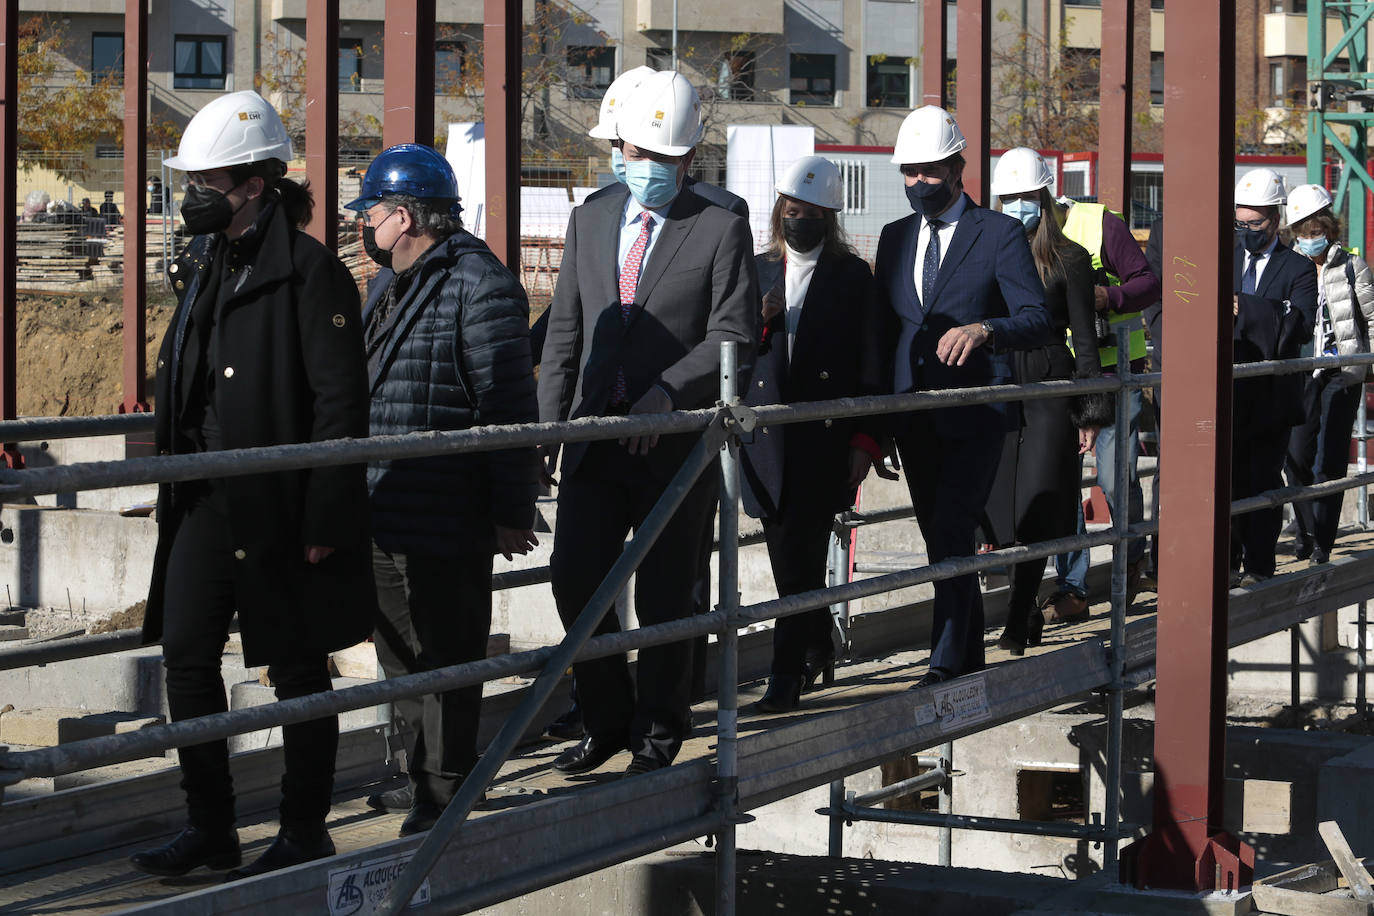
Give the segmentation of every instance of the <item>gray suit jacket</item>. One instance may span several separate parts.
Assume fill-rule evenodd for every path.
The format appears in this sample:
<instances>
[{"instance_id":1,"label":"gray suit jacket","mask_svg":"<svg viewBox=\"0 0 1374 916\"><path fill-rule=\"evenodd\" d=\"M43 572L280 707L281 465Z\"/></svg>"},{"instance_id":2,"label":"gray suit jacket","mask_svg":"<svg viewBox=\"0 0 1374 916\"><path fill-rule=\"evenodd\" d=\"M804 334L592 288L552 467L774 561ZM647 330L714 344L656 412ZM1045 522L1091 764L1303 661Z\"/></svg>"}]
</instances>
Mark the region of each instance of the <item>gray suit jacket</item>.
<instances>
[{"instance_id":1,"label":"gray suit jacket","mask_svg":"<svg viewBox=\"0 0 1374 916\"><path fill-rule=\"evenodd\" d=\"M543 351L538 388L540 420L552 421L602 415L607 408L618 367L624 371L631 404L657 384L669 394L676 410L709 407L719 397L719 344L727 339L739 342L739 375L746 378L752 365L759 297L748 221L693 194L679 194L668 210L647 262L643 265L628 323L622 319L617 282L619 228L628 189L577 206L569 223ZM650 454L650 461L670 475L691 448L696 435L664 437ZM564 450L563 473L572 474L586 450L586 443L572 443Z\"/></svg>"}]
</instances>

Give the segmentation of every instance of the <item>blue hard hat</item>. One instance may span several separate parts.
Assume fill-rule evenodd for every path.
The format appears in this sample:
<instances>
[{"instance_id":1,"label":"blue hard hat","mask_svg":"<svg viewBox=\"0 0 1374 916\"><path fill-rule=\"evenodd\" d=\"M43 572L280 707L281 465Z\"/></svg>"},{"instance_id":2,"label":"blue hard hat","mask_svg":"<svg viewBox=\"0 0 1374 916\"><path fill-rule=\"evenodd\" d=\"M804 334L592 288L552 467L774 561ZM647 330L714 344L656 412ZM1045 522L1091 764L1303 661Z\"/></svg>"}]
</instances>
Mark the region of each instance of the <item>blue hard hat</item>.
<instances>
[{"instance_id":1,"label":"blue hard hat","mask_svg":"<svg viewBox=\"0 0 1374 916\"><path fill-rule=\"evenodd\" d=\"M406 143L391 147L382 152L369 166L361 183L360 196L346 205L346 209L360 211L368 209L390 194L402 194L421 199L458 202L459 190L455 174L449 162L433 148L417 144Z\"/></svg>"}]
</instances>

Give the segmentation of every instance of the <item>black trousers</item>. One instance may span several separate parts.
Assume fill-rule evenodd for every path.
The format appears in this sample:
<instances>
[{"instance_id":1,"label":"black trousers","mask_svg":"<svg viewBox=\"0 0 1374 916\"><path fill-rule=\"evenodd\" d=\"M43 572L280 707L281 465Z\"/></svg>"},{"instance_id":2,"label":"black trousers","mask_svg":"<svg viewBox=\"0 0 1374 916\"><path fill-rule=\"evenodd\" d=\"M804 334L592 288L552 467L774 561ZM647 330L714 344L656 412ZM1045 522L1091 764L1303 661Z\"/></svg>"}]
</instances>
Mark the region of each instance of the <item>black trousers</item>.
<instances>
[{"instance_id":1,"label":"black trousers","mask_svg":"<svg viewBox=\"0 0 1374 916\"><path fill-rule=\"evenodd\" d=\"M1304 422L1293 428L1288 441L1285 470L1289 486L1305 486L1346 477L1352 428L1363 392L1363 384L1348 385L1339 370L1327 370L1316 377L1307 377L1304 389ZM1336 539L1344 493L1338 493L1318 499L1293 503L1301 539L1314 543L1316 547L1329 554Z\"/></svg>"},{"instance_id":2,"label":"black trousers","mask_svg":"<svg viewBox=\"0 0 1374 916\"><path fill-rule=\"evenodd\" d=\"M1257 431L1236 429L1233 436L1232 473L1232 500L1238 500L1283 486L1282 469L1290 430L1287 426ZM1282 526L1282 507L1262 509L1233 517L1231 531L1231 568L1238 571L1243 564L1245 572L1258 577L1274 576L1276 565L1276 546Z\"/></svg>"},{"instance_id":3,"label":"black trousers","mask_svg":"<svg viewBox=\"0 0 1374 916\"><path fill-rule=\"evenodd\" d=\"M641 525L666 487L643 456L632 456L616 442L592 443L574 473L566 474L560 487L556 532L550 564L553 593L564 625L571 627L622 552L626 535ZM689 730L689 704L693 651L692 640L639 650L636 679L631 679L625 654L574 664L577 693L587 734L603 740L626 740L632 753L670 764ZM647 555L635 576L635 608L641 626L689 617L696 611L702 537L709 537L709 521L716 507L720 475L708 467ZM614 610L602 616L595 635L620 631Z\"/></svg>"},{"instance_id":4,"label":"black trousers","mask_svg":"<svg viewBox=\"0 0 1374 916\"><path fill-rule=\"evenodd\" d=\"M438 555L389 553L374 546L373 565L381 614L375 634L377 656L388 678L486 658L491 619L491 582L493 558L489 549L478 548L453 555ZM408 772L416 801L447 805L477 761L477 739L483 687L479 685L395 701L394 709L406 726Z\"/></svg>"},{"instance_id":5,"label":"black trousers","mask_svg":"<svg viewBox=\"0 0 1374 916\"><path fill-rule=\"evenodd\" d=\"M782 597L825 587L826 559L835 516L823 507L807 507L783 512L780 519L762 518L771 567L778 595ZM807 654L830 656L834 651L831 635L832 619L829 609L825 607L776 620L774 629L772 675L804 675Z\"/></svg>"},{"instance_id":6,"label":"black trousers","mask_svg":"<svg viewBox=\"0 0 1374 916\"><path fill-rule=\"evenodd\" d=\"M170 716L173 722L228 710L221 670L221 658L237 603L233 581L234 552L223 491L211 486L189 511L176 533L168 563L162 645ZM282 728L285 762L279 818L282 827L305 837L322 831L330 806L338 738L338 718L330 716ZM191 824L207 830L225 829L235 823L234 796L226 740L180 748L179 757ZM332 689L325 655L274 663L268 669L279 701Z\"/></svg>"},{"instance_id":7,"label":"black trousers","mask_svg":"<svg viewBox=\"0 0 1374 916\"><path fill-rule=\"evenodd\" d=\"M952 557L967 557L975 554L975 531L984 512L1003 449L1005 432L1000 429L964 438L937 437L929 417L921 413L910 417L906 430L896 438L916 514L931 564ZM977 575L973 573L935 582L931 666L955 676L984 668L984 608Z\"/></svg>"}]
</instances>

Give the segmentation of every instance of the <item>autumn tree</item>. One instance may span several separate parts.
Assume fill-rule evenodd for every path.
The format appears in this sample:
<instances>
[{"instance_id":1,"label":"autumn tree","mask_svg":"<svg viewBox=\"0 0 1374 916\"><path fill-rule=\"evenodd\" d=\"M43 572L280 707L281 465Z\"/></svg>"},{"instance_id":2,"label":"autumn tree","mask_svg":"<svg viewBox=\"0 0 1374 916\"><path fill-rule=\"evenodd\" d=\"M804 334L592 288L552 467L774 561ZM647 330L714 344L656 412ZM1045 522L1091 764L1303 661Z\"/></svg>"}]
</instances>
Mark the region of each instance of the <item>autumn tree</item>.
<instances>
[{"instance_id":1,"label":"autumn tree","mask_svg":"<svg viewBox=\"0 0 1374 916\"><path fill-rule=\"evenodd\" d=\"M67 70L70 43L65 24L55 18L35 15L21 21L18 31L18 147L35 154L21 158L21 167L30 168L40 165L53 169L64 179L79 178L86 169L86 151L102 140L119 140L122 134L123 71L92 74L82 69Z\"/></svg>"},{"instance_id":2,"label":"autumn tree","mask_svg":"<svg viewBox=\"0 0 1374 916\"><path fill-rule=\"evenodd\" d=\"M999 95L994 100L991 122L993 146L1003 147L1025 146L1037 149L1089 150L1098 148L1099 57L1068 46L1066 27L1062 27L1051 39L1034 31L1019 30L993 48L992 63ZM1006 20L1005 12L999 18Z\"/></svg>"},{"instance_id":3,"label":"autumn tree","mask_svg":"<svg viewBox=\"0 0 1374 916\"><path fill-rule=\"evenodd\" d=\"M275 33L269 32L262 37L261 64L254 81L255 89L264 97L271 101L298 150L305 149L306 91L306 52L303 44L290 45L281 42ZM339 118L339 137L344 138L381 135L381 121L374 116L365 114L346 114L341 111ZM379 47L360 48L358 54L381 54Z\"/></svg>"}]
</instances>

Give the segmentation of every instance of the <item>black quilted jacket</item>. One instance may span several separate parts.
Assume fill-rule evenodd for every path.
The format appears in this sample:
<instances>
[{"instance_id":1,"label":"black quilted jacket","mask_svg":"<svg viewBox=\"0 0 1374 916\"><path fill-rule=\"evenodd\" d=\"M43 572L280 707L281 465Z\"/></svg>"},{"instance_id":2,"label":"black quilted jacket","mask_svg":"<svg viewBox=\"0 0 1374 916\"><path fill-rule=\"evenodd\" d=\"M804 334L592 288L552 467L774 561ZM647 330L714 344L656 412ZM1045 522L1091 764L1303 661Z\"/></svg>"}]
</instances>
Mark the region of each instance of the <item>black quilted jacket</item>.
<instances>
[{"instance_id":1,"label":"black quilted jacket","mask_svg":"<svg viewBox=\"0 0 1374 916\"><path fill-rule=\"evenodd\" d=\"M368 365L371 396L370 433L375 436L426 430L459 430L475 426L530 422L538 418L529 341L529 306L523 287L482 241L461 230L427 253L411 281L368 340ZM443 554L462 549L492 549L495 525L520 529L533 527L538 468L533 447L482 453L437 456L372 463L368 469L373 539L385 551ZM383 270L372 284L363 327L371 329L372 315L395 276Z\"/></svg>"}]
</instances>

